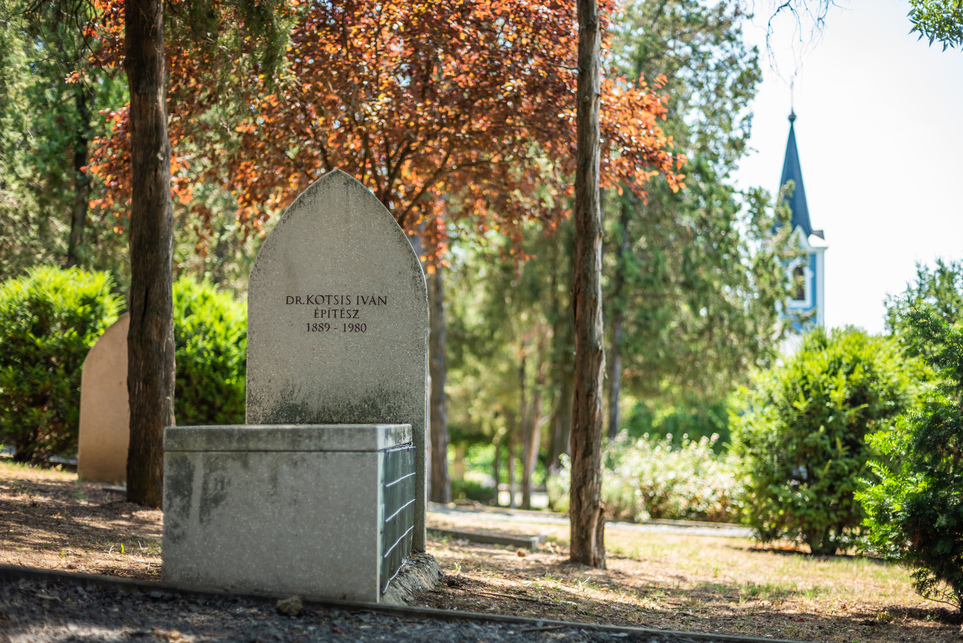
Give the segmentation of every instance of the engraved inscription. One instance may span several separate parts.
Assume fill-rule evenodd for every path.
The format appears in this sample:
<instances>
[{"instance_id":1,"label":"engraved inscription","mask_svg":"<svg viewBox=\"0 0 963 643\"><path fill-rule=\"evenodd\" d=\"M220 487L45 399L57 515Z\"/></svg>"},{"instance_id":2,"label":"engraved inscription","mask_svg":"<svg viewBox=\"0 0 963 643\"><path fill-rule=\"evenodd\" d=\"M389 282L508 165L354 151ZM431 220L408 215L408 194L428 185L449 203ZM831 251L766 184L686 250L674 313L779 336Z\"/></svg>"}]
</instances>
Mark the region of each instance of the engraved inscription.
<instances>
[{"instance_id":1,"label":"engraved inscription","mask_svg":"<svg viewBox=\"0 0 963 643\"><path fill-rule=\"evenodd\" d=\"M387 295L313 294L287 295L283 299L285 306L303 306L307 308L306 315L311 321L305 321L306 333L329 333L333 332L350 333L366 333L369 329L369 322L364 320L364 311L371 307L388 306L388 299ZM340 320L359 320L349 322Z\"/></svg>"}]
</instances>

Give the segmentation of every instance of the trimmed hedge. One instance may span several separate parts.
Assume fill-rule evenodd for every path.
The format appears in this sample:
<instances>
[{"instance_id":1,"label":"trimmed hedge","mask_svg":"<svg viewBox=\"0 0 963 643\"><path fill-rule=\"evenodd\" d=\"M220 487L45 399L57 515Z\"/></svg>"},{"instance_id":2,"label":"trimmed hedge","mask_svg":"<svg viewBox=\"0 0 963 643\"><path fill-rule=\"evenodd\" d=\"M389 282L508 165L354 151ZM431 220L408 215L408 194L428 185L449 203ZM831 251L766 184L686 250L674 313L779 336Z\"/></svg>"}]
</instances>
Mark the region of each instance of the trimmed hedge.
<instances>
[{"instance_id":1,"label":"trimmed hedge","mask_svg":"<svg viewBox=\"0 0 963 643\"><path fill-rule=\"evenodd\" d=\"M68 456L77 452L81 371L86 354L105 330L117 319L124 300L111 293L113 282L108 274L39 266L21 277L0 284L0 442L15 449L14 460L39 463L55 455ZM240 424L245 421L246 307L209 283L182 277L173 286L176 354L175 419L181 425Z\"/></svg>"},{"instance_id":2,"label":"trimmed hedge","mask_svg":"<svg viewBox=\"0 0 963 643\"><path fill-rule=\"evenodd\" d=\"M246 340L246 307L208 282L198 282L189 277L181 277L174 283L173 292L176 372L175 389L175 419L178 425L198 425L243 424L245 419Z\"/></svg>"},{"instance_id":3,"label":"trimmed hedge","mask_svg":"<svg viewBox=\"0 0 963 643\"><path fill-rule=\"evenodd\" d=\"M23 462L40 462L53 455L68 455L76 451L79 411L81 368L88 351L100 336L117 318L123 304L122 299L112 293L113 281L107 273L41 266L30 270L23 276L5 281L0 286L0 442L15 449L14 459Z\"/></svg>"}]
</instances>

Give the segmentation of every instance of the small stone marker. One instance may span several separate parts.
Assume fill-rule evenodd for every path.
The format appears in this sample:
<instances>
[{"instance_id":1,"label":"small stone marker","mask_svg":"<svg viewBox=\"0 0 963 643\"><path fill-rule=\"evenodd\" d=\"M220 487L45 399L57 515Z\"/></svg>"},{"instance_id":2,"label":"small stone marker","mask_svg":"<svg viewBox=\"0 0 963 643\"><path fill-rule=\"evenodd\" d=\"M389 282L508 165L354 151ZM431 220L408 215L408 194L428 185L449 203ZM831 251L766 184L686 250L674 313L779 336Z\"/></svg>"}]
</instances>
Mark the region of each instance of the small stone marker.
<instances>
[{"instance_id":1,"label":"small stone marker","mask_svg":"<svg viewBox=\"0 0 963 643\"><path fill-rule=\"evenodd\" d=\"M336 170L311 185L288 209L264 243L250 275L248 305L247 425L222 427L168 427L165 432L163 579L176 585L280 593L380 602L408 554L425 550L427 494L427 288L420 262L403 231L373 194L348 175Z\"/></svg>"},{"instance_id":2,"label":"small stone marker","mask_svg":"<svg viewBox=\"0 0 963 643\"><path fill-rule=\"evenodd\" d=\"M127 340L129 325L129 314L124 314L106 330L89 351L82 367L78 449L78 476L81 480L114 483L123 483L126 479L126 467L129 436L129 412L127 382L128 353Z\"/></svg>"},{"instance_id":3,"label":"small stone marker","mask_svg":"<svg viewBox=\"0 0 963 643\"><path fill-rule=\"evenodd\" d=\"M378 199L359 182L340 170L331 171L304 191L289 208L263 244L250 275L248 305L247 424L355 424L410 423L415 449L416 490L414 550L425 551L427 496L426 430L428 413L427 364L428 307L426 282L421 265L405 233Z\"/></svg>"}]
</instances>

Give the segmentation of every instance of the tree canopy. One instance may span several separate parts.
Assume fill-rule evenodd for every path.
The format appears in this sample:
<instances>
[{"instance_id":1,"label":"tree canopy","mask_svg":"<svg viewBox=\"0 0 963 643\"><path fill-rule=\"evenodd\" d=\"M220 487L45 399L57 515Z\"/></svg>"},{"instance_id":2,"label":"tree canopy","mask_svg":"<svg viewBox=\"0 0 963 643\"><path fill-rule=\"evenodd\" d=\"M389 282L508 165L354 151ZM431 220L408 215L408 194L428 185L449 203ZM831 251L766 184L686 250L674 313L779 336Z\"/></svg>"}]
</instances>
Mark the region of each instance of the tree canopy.
<instances>
[{"instance_id":1,"label":"tree canopy","mask_svg":"<svg viewBox=\"0 0 963 643\"><path fill-rule=\"evenodd\" d=\"M627 197L611 201L607 266L609 275L606 317L612 325L613 344L609 355L620 356L625 387L638 398L683 401L689 396L717 399L726 395L751 366L770 357L782 333L779 304L788 294L782 262L791 252L787 235L773 235L774 210L767 194L759 190L740 191L731 176L746 151L751 121L749 104L761 79L758 52L744 43L742 28L747 14L725 2L707 4L698 0L637 0L629 4L616 30L615 63L629 78L662 70L667 74L667 132L688 160L685 191L674 192L655 180L646 199ZM609 380L614 390L619 374L611 372Z\"/></svg>"},{"instance_id":2,"label":"tree canopy","mask_svg":"<svg viewBox=\"0 0 963 643\"><path fill-rule=\"evenodd\" d=\"M200 54L190 31L176 29L168 39L170 66L169 84L175 194L202 219L210 213L193 199L196 182L214 183L230 190L237 200L239 220L255 231L321 174L338 167L369 186L409 232L419 227L435 253L444 250L447 218L470 218L481 233L490 228L520 240L520 221L529 217L551 223L564 213L574 157L575 34L568 6L527 0L469 0L458 4L422 1L313 3L291 13L292 28L280 75L275 80L256 66L229 74ZM659 95L643 82L609 79L604 86L604 174L609 182L628 183L641 191L653 171L678 188L682 158L671 152L671 141L657 125L666 114ZM107 207L120 201L128 188L125 182L127 111L117 110L113 135L104 141L94 168L108 187L99 203ZM119 42L107 37L103 62L117 59ZM118 17L107 14L104 23L109 34Z\"/></svg>"},{"instance_id":3,"label":"tree canopy","mask_svg":"<svg viewBox=\"0 0 963 643\"><path fill-rule=\"evenodd\" d=\"M921 263L917 263L915 280L908 283L903 293L888 297L886 303L886 326L887 332L898 336L912 355L918 355L926 357L929 350L928 344L920 340L920 335L912 331L914 324L911 319L913 314L926 313L950 327L958 327L963 321L963 261L938 259L933 267Z\"/></svg>"},{"instance_id":4,"label":"tree canopy","mask_svg":"<svg viewBox=\"0 0 963 643\"><path fill-rule=\"evenodd\" d=\"M16 275L29 266L39 264L115 266L116 244L110 243L110 229L87 225L87 208L91 177L84 169L88 161L88 148L94 137L107 129L96 117L98 111L123 104L123 84L88 68L84 25L93 15L93 7L84 2L55 2L31 3L24 0L0 0L0 226L5 231L0 244L0 278Z\"/></svg>"},{"instance_id":5,"label":"tree canopy","mask_svg":"<svg viewBox=\"0 0 963 643\"><path fill-rule=\"evenodd\" d=\"M936 41L942 42L944 51L950 47L963 47L963 3L958 0L910 0L911 8L909 15L910 20L913 26L912 31L919 34L920 39L927 38L931 46Z\"/></svg>"}]
</instances>

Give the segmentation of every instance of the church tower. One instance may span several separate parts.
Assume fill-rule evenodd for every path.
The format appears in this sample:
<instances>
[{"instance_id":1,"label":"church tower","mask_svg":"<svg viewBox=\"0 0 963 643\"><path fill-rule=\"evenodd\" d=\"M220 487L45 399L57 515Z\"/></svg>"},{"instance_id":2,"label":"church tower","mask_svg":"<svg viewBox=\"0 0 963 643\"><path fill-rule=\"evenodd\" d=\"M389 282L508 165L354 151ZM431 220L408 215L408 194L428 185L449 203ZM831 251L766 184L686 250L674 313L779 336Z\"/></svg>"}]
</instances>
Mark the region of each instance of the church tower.
<instances>
[{"instance_id":1,"label":"church tower","mask_svg":"<svg viewBox=\"0 0 963 643\"><path fill-rule=\"evenodd\" d=\"M814 324L825 325L824 253L828 247L823 230L814 230L811 225L794 130L795 112L789 114L790 126L780 188L792 180L794 187L786 202L791 211L791 222L792 234L801 248L803 254L790 262L787 267L793 279L794 289L786 307L787 316L791 318L793 329L797 332L802 332Z\"/></svg>"}]
</instances>

